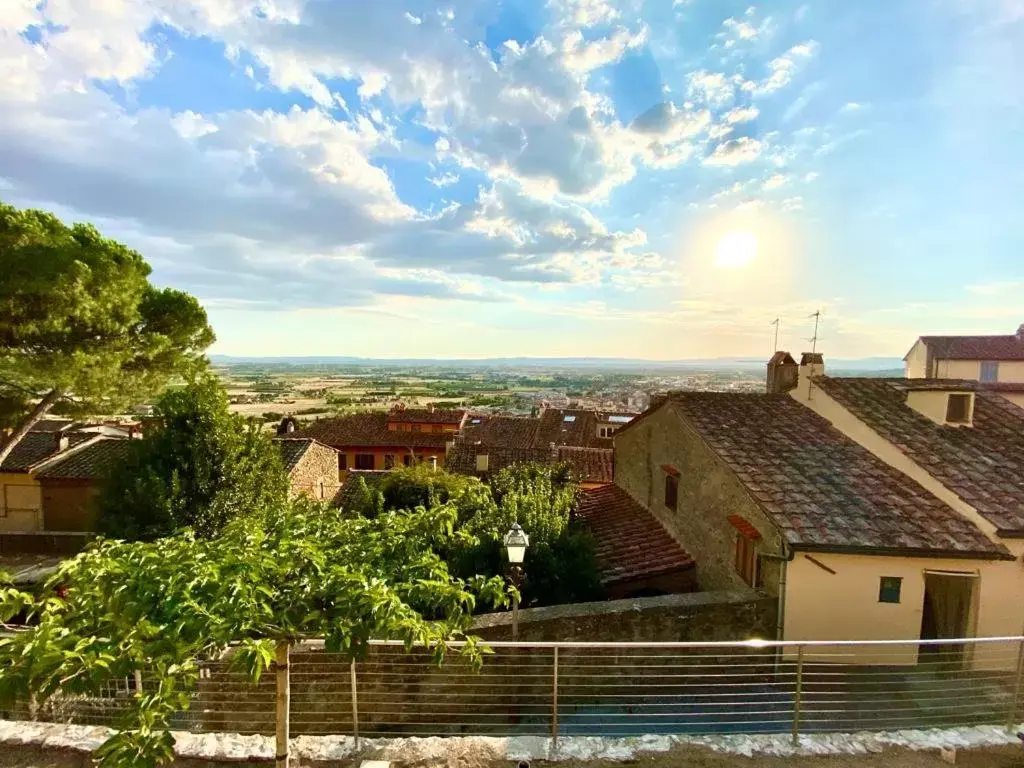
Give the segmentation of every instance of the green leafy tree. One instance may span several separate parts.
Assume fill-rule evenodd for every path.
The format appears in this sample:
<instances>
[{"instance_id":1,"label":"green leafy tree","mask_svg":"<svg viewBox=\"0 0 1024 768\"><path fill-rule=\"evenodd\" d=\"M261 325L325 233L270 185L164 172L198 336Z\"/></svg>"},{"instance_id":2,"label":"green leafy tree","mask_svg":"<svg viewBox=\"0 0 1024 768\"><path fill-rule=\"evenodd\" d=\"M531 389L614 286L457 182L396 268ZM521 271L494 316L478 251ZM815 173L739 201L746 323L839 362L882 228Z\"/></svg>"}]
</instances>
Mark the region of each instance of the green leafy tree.
<instances>
[{"instance_id":1,"label":"green leafy tree","mask_svg":"<svg viewBox=\"0 0 1024 768\"><path fill-rule=\"evenodd\" d=\"M191 527L199 537L216 536L229 520L280 504L288 495L288 479L282 467L278 450L259 423L229 412L227 396L216 378L209 374L199 377L184 388L166 391L156 402L152 424L144 431L144 439L134 442L128 457L115 471L104 486L100 501L100 530L108 536L133 540L149 540L168 535L184 527Z\"/></svg>"},{"instance_id":2,"label":"green leafy tree","mask_svg":"<svg viewBox=\"0 0 1024 768\"><path fill-rule=\"evenodd\" d=\"M162 388L172 375L191 372L206 365L203 351L215 340L204 310L191 295L169 288L157 288L147 280L151 269L140 254L104 236L88 224L65 225L53 215L37 210L20 210L0 202L0 346L0 412L16 428L0 449L0 463L38 420L62 401L85 413L110 413L147 399Z\"/></svg>"},{"instance_id":3,"label":"green leafy tree","mask_svg":"<svg viewBox=\"0 0 1024 768\"><path fill-rule=\"evenodd\" d=\"M531 538L524 562L525 581L522 588L524 604L545 605L600 599L603 593L592 538L582 523L572 518L581 492L568 464L556 465L525 463L511 466L497 472L490 482L493 503L481 505L464 526L468 544L456 543L448 555L455 573L501 573L504 568L504 537L513 524L518 522Z\"/></svg>"},{"instance_id":4,"label":"green leafy tree","mask_svg":"<svg viewBox=\"0 0 1024 768\"><path fill-rule=\"evenodd\" d=\"M324 637L327 651L362 655L371 637L429 644L440 659L448 641L463 637L479 599L500 606L508 598L500 578L453 579L437 550L445 548L453 537L456 512L451 505L384 514L377 518L343 518L306 499L276 504L253 520L233 520L218 539L198 539L189 531L152 542L100 541L61 567L48 583L48 594L37 598L10 588L0 591L0 619L26 611L38 624L0 641L0 705L34 694L41 709L57 694L96 694L109 678L131 677L137 669L156 684L137 694L122 728L97 753L104 766L154 766L173 759L173 738L168 731L171 715L187 708L204 659L220 658L234 643L233 662L257 681L276 656L302 637ZM472 640L464 648L475 663L481 661L482 648Z\"/></svg>"}]
</instances>

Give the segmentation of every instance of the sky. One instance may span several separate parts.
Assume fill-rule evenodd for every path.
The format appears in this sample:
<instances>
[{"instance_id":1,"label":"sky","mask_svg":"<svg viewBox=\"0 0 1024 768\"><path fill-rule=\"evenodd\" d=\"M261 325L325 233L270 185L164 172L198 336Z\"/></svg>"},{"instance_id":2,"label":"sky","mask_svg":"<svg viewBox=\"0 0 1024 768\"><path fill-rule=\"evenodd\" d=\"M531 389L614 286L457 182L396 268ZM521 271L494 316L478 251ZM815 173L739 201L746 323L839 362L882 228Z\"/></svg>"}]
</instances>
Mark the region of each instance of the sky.
<instances>
[{"instance_id":1,"label":"sky","mask_svg":"<svg viewBox=\"0 0 1024 768\"><path fill-rule=\"evenodd\" d=\"M820 350L833 357L900 356L924 333L1012 333L1024 317L1024 0L878 0L763 3L691 0L5 0L0 3L0 200L53 211L67 221L86 221L141 252L153 267L152 281L188 290L207 307L221 354L404 357L596 356L671 359L769 355L778 317L781 347L802 352L821 310Z\"/></svg>"}]
</instances>

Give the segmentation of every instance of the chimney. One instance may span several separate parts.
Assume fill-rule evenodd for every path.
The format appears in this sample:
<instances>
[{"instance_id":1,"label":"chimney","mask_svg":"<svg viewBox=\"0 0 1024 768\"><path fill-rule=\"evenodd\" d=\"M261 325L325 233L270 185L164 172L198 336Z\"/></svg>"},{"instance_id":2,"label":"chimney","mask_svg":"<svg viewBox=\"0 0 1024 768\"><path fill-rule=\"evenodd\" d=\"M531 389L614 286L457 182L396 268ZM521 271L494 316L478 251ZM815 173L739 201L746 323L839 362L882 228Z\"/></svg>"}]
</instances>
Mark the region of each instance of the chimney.
<instances>
[{"instance_id":1,"label":"chimney","mask_svg":"<svg viewBox=\"0 0 1024 768\"><path fill-rule=\"evenodd\" d=\"M296 429L296 422L294 418L290 416L287 416L282 419L277 428L277 434L281 436L293 433Z\"/></svg>"},{"instance_id":2,"label":"chimney","mask_svg":"<svg viewBox=\"0 0 1024 768\"><path fill-rule=\"evenodd\" d=\"M437 472L437 456L429 456L429 460L432 472Z\"/></svg>"},{"instance_id":3,"label":"chimney","mask_svg":"<svg viewBox=\"0 0 1024 768\"><path fill-rule=\"evenodd\" d=\"M802 393L805 389L808 394L810 391L810 383L811 379L825 375L825 367L822 353L805 353L801 354L801 359L799 369L799 383Z\"/></svg>"},{"instance_id":4,"label":"chimney","mask_svg":"<svg viewBox=\"0 0 1024 768\"><path fill-rule=\"evenodd\" d=\"M767 375L766 390L768 394L784 394L789 392L797 386L798 381L799 369L796 362L788 352L778 350L767 363Z\"/></svg>"},{"instance_id":5,"label":"chimney","mask_svg":"<svg viewBox=\"0 0 1024 768\"><path fill-rule=\"evenodd\" d=\"M62 433L57 433L56 438L56 449L58 453L67 450L69 446L69 438L66 434Z\"/></svg>"},{"instance_id":6,"label":"chimney","mask_svg":"<svg viewBox=\"0 0 1024 768\"><path fill-rule=\"evenodd\" d=\"M1017 339L1024 344L1024 322L1019 327L1016 334Z\"/></svg>"}]
</instances>

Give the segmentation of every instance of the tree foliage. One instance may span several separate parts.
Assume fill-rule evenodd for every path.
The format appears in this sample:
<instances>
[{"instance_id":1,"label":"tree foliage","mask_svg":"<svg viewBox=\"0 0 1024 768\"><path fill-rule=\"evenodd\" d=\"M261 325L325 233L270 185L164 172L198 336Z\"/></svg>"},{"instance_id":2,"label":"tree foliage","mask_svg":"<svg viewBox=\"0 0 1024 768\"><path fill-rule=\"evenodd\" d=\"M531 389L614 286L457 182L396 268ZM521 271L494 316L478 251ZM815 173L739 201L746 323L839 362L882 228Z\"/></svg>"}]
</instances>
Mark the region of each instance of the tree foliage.
<instances>
[{"instance_id":1,"label":"tree foliage","mask_svg":"<svg viewBox=\"0 0 1024 768\"><path fill-rule=\"evenodd\" d=\"M156 402L152 422L146 427L143 440L135 441L126 460L116 469L103 488L100 504L100 530L111 537L133 540L151 540L190 526L198 537L215 536L231 519L279 505L288 495L288 479L281 465L279 451L257 422L230 413L226 393L213 375L202 375L183 388L166 391Z\"/></svg>"},{"instance_id":2,"label":"tree foliage","mask_svg":"<svg viewBox=\"0 0 1024 768\"><path fill-rule=\"evenodd\" d=\"M275 644L310 636L325 637L327 651L361 655L372 637L430 644L440 656L449 640L462 637L479 599L498 606L507 600L501 578L453 579L438 552L465 534L453 533L457 514L452 505L347 519L311 501L277 503L256 519L235 519L217 539L199 539L188 531L152 542L100 541L63 566L49 581L47 595L37 598L10 588L0 592L0 619L27 610L39 624L0 641L0 704L35 693L41 706L56 693L96 693L104 681L142 670L146 678L158 681L156 688L137 695L123 728L100 751L104 766L152 766L172 759L173 739L167 731L172 713L187 708L203 659L219 658L235 642L233 661L256 681L272 660ZM482 649L471 640L464 650L479 662Z\"/></svg>"},{"instance_id":3,"label":"tree foliage","mask_svg":"<svg viewBox=\"0 0 1024 768\"><path fill-rule=\"evenodd\" d=\"M450 503L457 511L457 527L467 536L449 542L443 554L453 572L463 577L478 573L496 575L506 572L504 537L513 523L518 522L531 537L524 564L525 580L522 590L525 604L542 605L597 599L601 597L600 574L589 532L572 516L578 502L579 488L568 465L520 464L501 470L486 484L475 478L431 469L425 465L392 471L372 485L358 477L345 511L369 517L391 510Z\"/></svg>"},{"instance_id":4,"label":"tree foliage","mask_svg":"<svg viewBox=\"0 0 1024 768\"><path fill-rule=\"evenodd\" d=\"M20 210L0 202L0 362L0 397L7 406L18 404L17 412L6 412L7 420L22 426L0 452L0 461L29 426L64 397L85 413L110 413L151 397L174 374L187 373L205 365L204 350L215 340L204 310L191 295L169 288L157 288L147 280L151 269L140 254L117 242L103 237L91 225L79 224L68 227L53 215L37 210ZM33 409L28 403L38 400L40 405Z\"/></svg>"}]
</instances>

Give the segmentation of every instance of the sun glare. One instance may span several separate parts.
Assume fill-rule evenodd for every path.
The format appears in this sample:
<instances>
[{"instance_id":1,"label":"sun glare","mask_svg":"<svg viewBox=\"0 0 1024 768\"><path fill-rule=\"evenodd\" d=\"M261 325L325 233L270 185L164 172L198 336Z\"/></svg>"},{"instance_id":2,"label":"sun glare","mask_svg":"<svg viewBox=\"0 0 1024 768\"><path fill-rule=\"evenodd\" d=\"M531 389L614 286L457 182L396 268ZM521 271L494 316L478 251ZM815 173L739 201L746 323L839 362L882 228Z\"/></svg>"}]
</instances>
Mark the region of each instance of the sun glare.
<instances>
[{"instance_id":1,"label":"sun glare","mask_svg":"<svg viewBox=\"0 0 1024 768\"><path fill-rule=\"evenodd\" d=\"M725 235L718 241L715 251L715 265L724 268L739 268L749 263L755 258L757 250L757 240L752 234L742 231L734 231Z\"/></svg>"}]
</instances>

